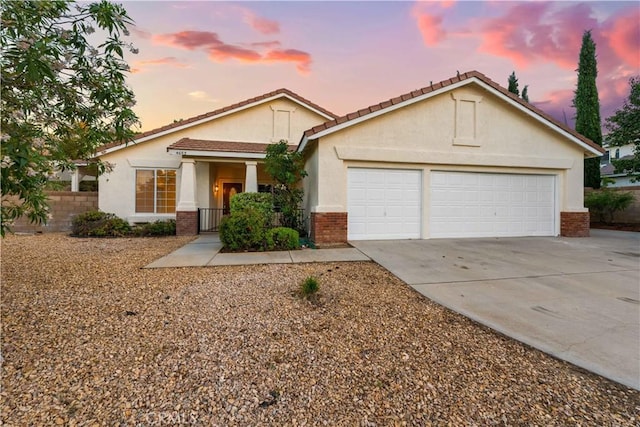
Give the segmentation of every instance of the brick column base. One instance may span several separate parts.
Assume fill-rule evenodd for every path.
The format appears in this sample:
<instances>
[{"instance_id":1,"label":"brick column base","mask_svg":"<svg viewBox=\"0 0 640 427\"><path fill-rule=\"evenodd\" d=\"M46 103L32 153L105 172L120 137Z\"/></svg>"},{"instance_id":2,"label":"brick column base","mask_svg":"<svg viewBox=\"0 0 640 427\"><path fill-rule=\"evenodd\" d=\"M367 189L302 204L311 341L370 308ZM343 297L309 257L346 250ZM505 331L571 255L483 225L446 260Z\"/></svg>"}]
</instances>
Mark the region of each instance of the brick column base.
<instances>
[{"instance_id":1,"label":"brick column base","mask_svg":"<svg viewBox=\"0 0 640 427\"><path fill-rule=\"evenodd\" d=\"M560 212L561 226L561 236L566 237L589 237L590 233L590 215L588 211L586 212Z\"/></svg>"},{"instance_id":2,"label":"brick column base","mask_svg":"<svg viewBox=\"0 0 640 427\"><path fill-rule=\"evenodd\" d=\"M311 212L310 236L314 243L319 246L326 246L347 244L347 212Z\"/></svg>"},{"instance_id":3,"label":"brick column base","mask_svg":"<svg viewBox=\"0 0 640 427\"><path fill-rule=\"evenodd\" d=\"M176 235L181 236L198 235L198 211L177 211L176 214Z\"/></svg>"}]
</instances>

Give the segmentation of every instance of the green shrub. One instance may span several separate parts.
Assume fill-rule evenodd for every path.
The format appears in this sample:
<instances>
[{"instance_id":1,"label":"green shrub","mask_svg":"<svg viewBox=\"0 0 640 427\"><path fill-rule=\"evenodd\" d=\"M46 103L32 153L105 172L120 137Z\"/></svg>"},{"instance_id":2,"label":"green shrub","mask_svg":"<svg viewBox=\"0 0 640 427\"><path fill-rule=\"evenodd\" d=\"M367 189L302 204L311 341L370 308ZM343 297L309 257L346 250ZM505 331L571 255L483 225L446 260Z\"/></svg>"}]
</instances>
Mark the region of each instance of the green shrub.
<instances>
[{"instance_id":1,"label":"green shrub","mask_svg":"<svg viewBox=\"0 0 640 427\"><path fill-rule=\"evenodd\" d=\"M300 294L303 298L308 299L314 296L319 290L319 284L317 279L313 276L309 276L304 280L300 286Z\"/></svg>"},{"instance_id":2,"label":"green shrub","mask_svg":"<svg viewBox=\"0 0 640 427\"><path fill-rule=\"evenodd\" d=\"M265 234L268 227L263 214L254 208L248 208L234 212L230 215L223 218L220 224L219 231L220 240L226 248L233 251L248 250L264 250L265 244Z\"/></svg>"},{"instance_id":3,"label":"green shrub","mask_svg":"<svg viewBox=\"0 0 640 427\"><path fill-rule=\"evenodd\" d=\"M263 216L265 223L270 224L273 218L273 196L269 193L240 193L231 198L230 203L230 210L231 214L249 209L255 210L259 214Z\"/></svg>"},{"instance_id":4,"label":"green shrub","mask_svg":"<svg viewBox=\"0 0 640 427\"><path fill-rule=\"evenodd\" d=\"M113 214L99 211L90 211L77 215L72 221L72 234L81 237L120 237L128 235L131 231L131 226L124 220Z\"/></svg>"},{"instance_id":5,"label":"green shrub","mask_svg":"<svg viewBox=\"0 0 640 427\"><path fill-rule=\"evenodd\" d=\"M267 230L265 237L267 250L294 250L300 248L300 244L299 233L293 229L285 227L278 227Z\"/></svg>"},{"instance_id":6,"label":"green shrub","mask_svg":"<svg viewBox=\"0 0 640 427\"><path fill-rule=\"evenodd\" d=\"M609 223L613 222L613 216L615 212L623 210L630 206L634 199L633 193L627 192L622 192L609 189L603 189L601 190L588 192L585 196L585 205L592 213L596 215L599 221L605 223Z\"/></svg>"},{"instance_id":7,"label":"green shrub","mask_svg":"<svg viewBox=\"0 0 640 427\"><path fill-rule=\"evenodd\" d=\"M172 219L164 221L160 220L154 222L142 224L137 225L134 229L134 234L137 236L171 236L176 234L176 224L175 220Z\"/></svg>"}]
</instances>

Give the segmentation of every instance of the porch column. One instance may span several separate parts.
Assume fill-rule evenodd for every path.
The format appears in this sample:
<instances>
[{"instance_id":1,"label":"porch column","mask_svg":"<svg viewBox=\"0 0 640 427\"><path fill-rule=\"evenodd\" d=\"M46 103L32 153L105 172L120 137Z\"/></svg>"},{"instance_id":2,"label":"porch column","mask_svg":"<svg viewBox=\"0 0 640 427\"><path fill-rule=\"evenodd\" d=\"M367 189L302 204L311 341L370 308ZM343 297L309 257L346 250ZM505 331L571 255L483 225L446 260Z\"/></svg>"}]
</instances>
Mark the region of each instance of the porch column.
<instances>
[{"instance_id":1,"label":"porch column","mask_svg":"<svg viewBox=\"0 0 640 427\"><path fill-rule=\"evenodd\" d=\"M254 192L254 193L258 191L257 174L257 161L245 161L246 168L245 187L245 192Z\"/></svg>"},{"instance_id":2,"label":"porch column","mask_svg":"<svg viewBox=\"0 0 640 427\"><path fill-rule=\"evenodd\" d=\"M196 181L195 160L182 158L181 169L180 193L179 200L176 209L176 235L196 235L198 232L198 214L196 200L195 196L196 192Z\"/></svg>"},{"instance_id":3,"label":"porch column","mask_svg":"<svg viewBox=\"0 0 640 427\"><path fill-rule=\"evenodd\" d=\"M74 192L78 192L79 190L79 184L80 180L79 173L79 168L77 167L72 171L71 178L71 191Z\"/></svg>"}]
</instances>

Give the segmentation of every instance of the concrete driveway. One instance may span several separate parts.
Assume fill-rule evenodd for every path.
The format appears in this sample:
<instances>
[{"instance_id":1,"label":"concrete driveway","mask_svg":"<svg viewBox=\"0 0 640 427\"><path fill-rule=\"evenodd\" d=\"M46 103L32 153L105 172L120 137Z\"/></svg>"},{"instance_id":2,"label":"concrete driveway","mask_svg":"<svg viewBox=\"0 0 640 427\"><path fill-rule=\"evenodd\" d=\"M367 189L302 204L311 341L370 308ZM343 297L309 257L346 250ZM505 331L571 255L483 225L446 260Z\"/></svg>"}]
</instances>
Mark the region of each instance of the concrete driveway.
<instances>
[{"instance_id":1,"label":"concrete driveway","mask_svg":"<svg viewBox=\"0 0 640 427\"><path fill-rule=\"evenodd\" d=\"M633 388L640 389L640 233L592 230L590 238L495 238L375 241L359 241L350 243L428 298L504 334L566 361Z\"/></svg>"}]
</instances>

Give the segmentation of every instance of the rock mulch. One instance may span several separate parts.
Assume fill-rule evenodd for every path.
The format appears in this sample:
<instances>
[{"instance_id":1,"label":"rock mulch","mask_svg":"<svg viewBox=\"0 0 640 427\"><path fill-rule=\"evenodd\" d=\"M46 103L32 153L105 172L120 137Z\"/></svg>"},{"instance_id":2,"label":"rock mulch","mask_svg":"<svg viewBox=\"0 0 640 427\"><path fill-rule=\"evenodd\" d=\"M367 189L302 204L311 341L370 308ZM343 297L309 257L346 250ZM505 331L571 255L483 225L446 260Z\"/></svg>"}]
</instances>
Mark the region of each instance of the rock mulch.
<instances>
[{"instance_id":1,"label":"rock mulch","mask_svg":"<svg viewBox=\"0 0 640 427\"><path fill-rule=\"evenodd\" d=\"M369 262L141 270L142 266L188 242L189 238L79 239L56 235L10 236L2 241L2 389L0 393L1 421L6 425L293 425L350 425L373 426L418 425L555 425L631 426L640 424L640 393L579 369L484 328L421 297L381 267ZM295 297L296 288L309 274L319 278L320 295L316 304Z\"/></svg>"}]
</instances>

